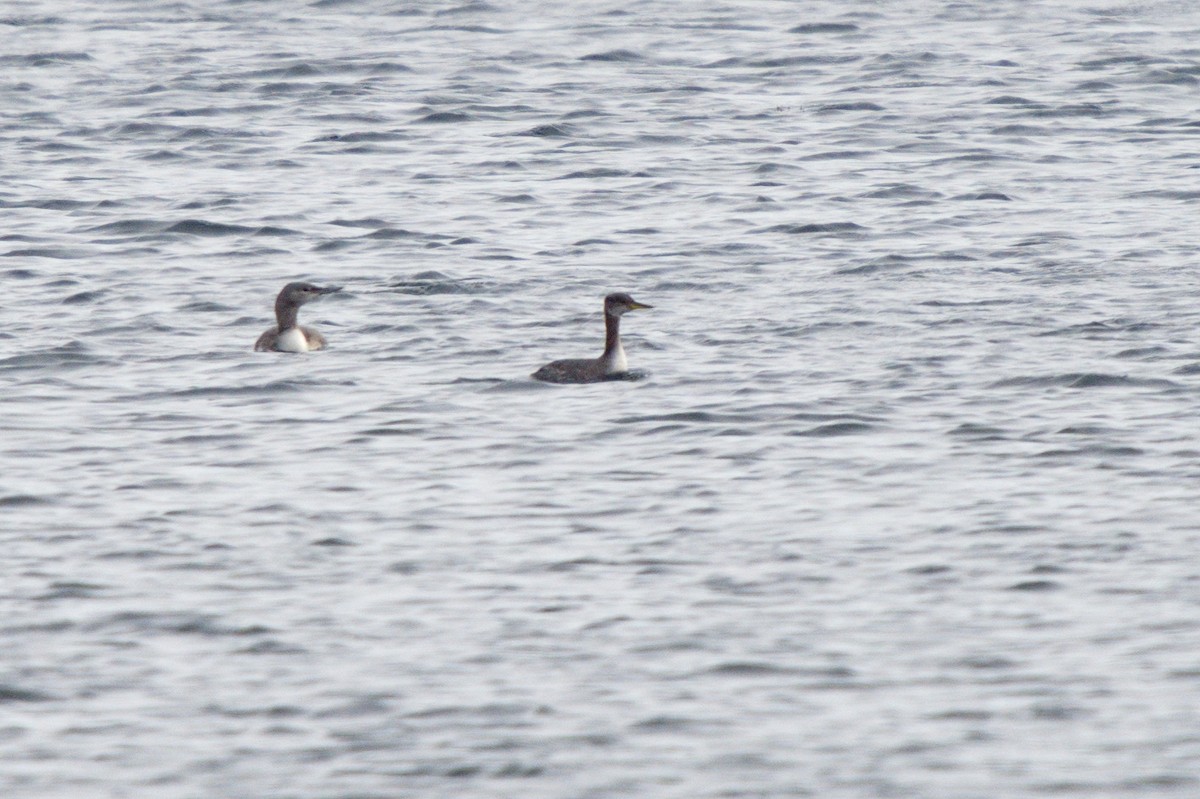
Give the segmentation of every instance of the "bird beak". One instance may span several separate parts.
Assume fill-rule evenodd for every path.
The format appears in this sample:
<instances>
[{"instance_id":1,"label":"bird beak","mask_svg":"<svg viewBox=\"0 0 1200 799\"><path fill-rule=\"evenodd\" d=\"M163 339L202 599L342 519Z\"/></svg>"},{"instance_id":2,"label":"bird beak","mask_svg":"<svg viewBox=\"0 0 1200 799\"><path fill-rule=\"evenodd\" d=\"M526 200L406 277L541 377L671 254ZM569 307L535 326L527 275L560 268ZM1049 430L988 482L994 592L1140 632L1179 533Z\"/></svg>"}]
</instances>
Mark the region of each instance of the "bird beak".
<instances>
[{"instance_id":1,"label":"bird beak","mask_svg":"<svg viewBox=\"0 0 1200 799\"><path fill-rule=\"evenodd\" d=\"M653 306L634 301L629 307L631 311L632 310L649 309L653 308Z\"/></svg>"},{"instance_id":2,"label":"bird beak","mask_svg":"<svg viewBox=\"0 0 1200 799\"><path fill-rule=\"evenodd\" d=\"M323 295L325 294L329 294L338 292L342 290L342 286L329 286L320 288L319 293Z\"/></svg>"}]
</instances>

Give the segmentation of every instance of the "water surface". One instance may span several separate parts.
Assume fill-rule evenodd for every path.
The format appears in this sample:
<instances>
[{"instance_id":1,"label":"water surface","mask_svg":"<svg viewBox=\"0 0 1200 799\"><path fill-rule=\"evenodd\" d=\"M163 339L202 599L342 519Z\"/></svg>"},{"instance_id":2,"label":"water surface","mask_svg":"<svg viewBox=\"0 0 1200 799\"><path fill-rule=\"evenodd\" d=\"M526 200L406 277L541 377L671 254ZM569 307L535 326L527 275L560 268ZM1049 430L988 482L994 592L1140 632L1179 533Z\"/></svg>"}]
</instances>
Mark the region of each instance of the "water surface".
<instances>
[{"instance_id":1,"label":"water surface","mask_svg":"<svg viewBox=\"0 0 1200 799\"><path fill-rule=\"evenodd\" d=\"M1200 320L1196 299L1200 13L1189 3L800 3L274 2L29 2L0 11L0 567L0 789L6 797L742 797L1194 797L1200 789L1200 572L1196 571ZM527 376L547 360L600 354L602 296L624 289L656 309L625 319L625 347L643 379L588 386L543 386ZM306 357L251 352L280 286L296 278L347 286L301 313L332 345Z\"/></svg>"}]
</instances>

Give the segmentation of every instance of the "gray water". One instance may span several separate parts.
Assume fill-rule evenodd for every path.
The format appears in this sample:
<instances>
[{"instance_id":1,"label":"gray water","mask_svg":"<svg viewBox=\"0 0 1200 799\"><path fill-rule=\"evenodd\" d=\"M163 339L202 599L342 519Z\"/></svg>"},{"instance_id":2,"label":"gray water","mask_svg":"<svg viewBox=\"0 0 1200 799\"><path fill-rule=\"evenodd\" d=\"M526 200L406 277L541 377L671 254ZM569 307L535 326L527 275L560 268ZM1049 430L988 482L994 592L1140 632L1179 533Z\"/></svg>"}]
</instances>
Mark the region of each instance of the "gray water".
<instances>
[{"instance_id":1,"label":"gray water","mask_svg":"<svg viewBox=\"0 0 1200 799\"><path fill-rule=\"evenodd\" d=\"M1200 8L1189 2L475 2L7 2L0 20L0 796L328 799L355 797L1194 797L1200 794L1200 444L1200 245ZM625 317L625 347L640 379L585 386L543 386L527 376L548 359L599 355L602 295L621 289L656 308ZM302 356L251 352L280 286L296 278L346 286L301 314L329 338L329 350Z\"/></svg>"}]
</instances>

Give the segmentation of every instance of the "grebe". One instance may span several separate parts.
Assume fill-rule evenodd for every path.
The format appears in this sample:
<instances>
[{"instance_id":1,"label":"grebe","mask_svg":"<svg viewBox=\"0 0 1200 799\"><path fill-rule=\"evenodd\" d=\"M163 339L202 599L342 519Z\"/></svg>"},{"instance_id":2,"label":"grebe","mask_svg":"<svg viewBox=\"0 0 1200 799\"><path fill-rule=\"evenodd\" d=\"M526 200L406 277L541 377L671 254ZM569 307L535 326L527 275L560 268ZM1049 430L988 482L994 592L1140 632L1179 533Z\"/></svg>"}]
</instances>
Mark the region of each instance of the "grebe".
<instances>
[{"instance_id":1,"label":"grebe","mask_svg":"<svg viewBox=\"0 0 1200 799\"><path fill-rule=\"evenodd\" d=\"M619 337L620 318L626 311L645 309L653 307L636 301L628 293L613 293L605 297L604 302L606 333L606 345L602 355L595 359L567 359L554 361L542 367L531 376L535 379L555 383L590 383L619 378L628 372L627 358Z\"/></svg>"}]
</instances>

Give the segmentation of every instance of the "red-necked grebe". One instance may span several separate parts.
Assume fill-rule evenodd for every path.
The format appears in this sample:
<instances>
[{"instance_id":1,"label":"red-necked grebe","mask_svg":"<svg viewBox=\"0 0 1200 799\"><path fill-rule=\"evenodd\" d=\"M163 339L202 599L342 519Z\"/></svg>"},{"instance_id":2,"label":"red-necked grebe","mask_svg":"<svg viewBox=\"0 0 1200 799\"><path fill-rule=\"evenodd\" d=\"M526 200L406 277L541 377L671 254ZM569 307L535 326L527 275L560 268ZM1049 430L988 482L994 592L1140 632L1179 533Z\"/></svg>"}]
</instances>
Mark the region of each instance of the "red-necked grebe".
<instances>
[{"instance_id":1,"label":"red-necked grebe","mask_svg":"<svg viewBox=\"0 0 1200 799\"><path fill-rule=\"evenodd\" d=\"M619 337L620 318L625 313L632 310L648 309L652 306L637 302L627 293L613 293L605 297L604 304L606 331L606 345L602 355L595 359L568 359L554 361L542 367L532 375L535 379L555 383L592 383L621 377L628 372L627 358Z\"/></svg>"}]
</instances>

